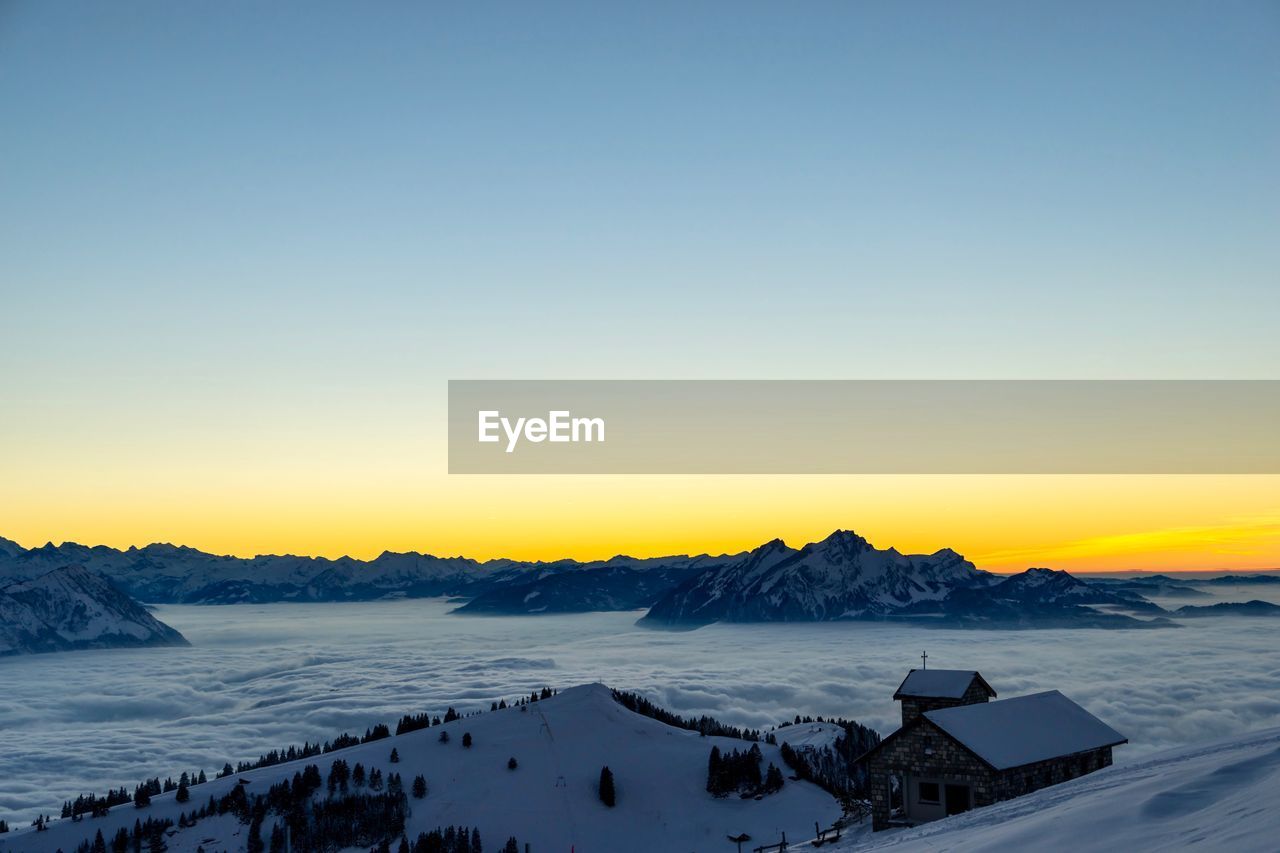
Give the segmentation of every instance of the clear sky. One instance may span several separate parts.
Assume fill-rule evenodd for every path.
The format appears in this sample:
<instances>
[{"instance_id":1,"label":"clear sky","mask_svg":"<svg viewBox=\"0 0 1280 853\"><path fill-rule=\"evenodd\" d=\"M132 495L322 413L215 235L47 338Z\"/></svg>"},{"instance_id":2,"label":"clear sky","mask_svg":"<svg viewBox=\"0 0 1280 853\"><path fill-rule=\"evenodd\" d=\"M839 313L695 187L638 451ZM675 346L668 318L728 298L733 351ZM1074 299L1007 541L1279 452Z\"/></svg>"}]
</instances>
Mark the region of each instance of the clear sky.
<instances>
[{"instance_id":1,"label":"clear sky","mask_svg":"<svg viewBox=\"0 0 1280 853\"><path fill-rule=\"evenodd\" d=\"M162 540L240 554L268 551L369 556L385 549L534 557L735 550L779 535L796 544L844 526L906 551L953 547L988 567L1163 568L1280 566L1280 477L450 478L445 472L444 417L447 378L1165 378L1277 378L1280 342L1280 4L1275 2L430 4L0 2L0 533L27 545L67 540L124 545Z\"/></svg>"}]
</instances>

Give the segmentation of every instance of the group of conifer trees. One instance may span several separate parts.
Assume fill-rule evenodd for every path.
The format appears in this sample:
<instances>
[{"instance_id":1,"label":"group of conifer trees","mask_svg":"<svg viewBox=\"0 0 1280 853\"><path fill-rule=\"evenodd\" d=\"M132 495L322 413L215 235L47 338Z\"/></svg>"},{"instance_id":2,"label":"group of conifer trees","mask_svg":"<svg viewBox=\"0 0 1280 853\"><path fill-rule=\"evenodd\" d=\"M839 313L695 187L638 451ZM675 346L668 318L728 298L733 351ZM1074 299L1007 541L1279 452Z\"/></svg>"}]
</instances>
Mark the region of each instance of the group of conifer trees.
<instances>
[{"instance_id":1,"label":"group of conifer trees","mask_svg":"<svg viewBox=\"0 0 1280 853\"><path fill-rule=\"evenodd\" d=\"M753 744L749 750L741 751L736 749L723 754L718 746L712 746L708 762L707 791L718 797L724 797L736 792L744 797L772 794L783 787L784 781L781 771L774 763L769 763L767 771L762 774L763 756L758 744Z\"/></svg>"},{"instance_id":2,"label":"group of conifer trees","mask_svg":"<svg viewBox=\"0 0 1280 853\"><path fill-rule=\"evenodd\" d=\"M177 802L187 802L189 798L188 787L207 782L205 771L201 770L185 774L175 783L170 777L162 782L157 778L146 780L136 786L132 796L125 787L108 791L104 796L92 793L79 795L74 801L65 801L61 816L75 820L86 814L95 817L106 815L112 807L130 802L141 808L150 804L150 798L156 794L177 790ZM255 761L240 761L234 767L228 761L217 774L218 779L247 771L310 758L342 749L390 737L391 729L385 724L380 723L366 729L363 737L344 733L324 743L306 742L302 745L270 750ZM403 715L394 730L397 735L458 720L474 714L462 714L450 706L442 717L423 713ZM511 705L520 706L556 695L556 690L544 687L516 700ZM505 699L491 705L491 711L509 707ZM464 734L464 746L470 746L470 734ZM38 818L38 828L43 829L45 817ZM442 732L441 741L448 742L448 732Z\"/></svg>"},{"instance_id":3,"label":"group of conifer trees","mask_svg":"<svg viewBox=\"0 0 1280 853\"><path fill-rule=\"evenodd\" d=\"M146 821L136 820L132 829L120 827L108 843L100 828L92 841L84 840L76 849L76 853L140 853L145 850L149 853L161 853L166 849L164 834L167 829L173 826L173 821L166 819L157 820L148 818Z\"/></svg>"},{"instance_id":4,"label":"group of conifer trees","mask_svg":"<svg viewBox=\"0 0 1280 853\"><path fill-rule=\"evenodd\" d=\"M352 847L369 847L375 851L391 851L397 836L396 853L484 853L478 828L442 827L421 834L411 844L403 832L409 809L399 773L388 773L383 792L381 769L366 770L359 762L352 767L344 759L335 759L324 778L316 764L310 764L289 778L272 785L265 795L249 795L242 783L220 798L212 797L196 811L181 813L178 826L186 828L211 815L231 814L249 825L247 853L282 853L287 850L335 851ZM83 842L75 853L160 853L165 850L164 831L174 825L171 820L149 820L135 823L133 831L122 828L108 841L100 829L93 840ZM413 781L413 796L426 797L426 781L420 774ZM519 843L512 836L498 853L520 853ZM329 795L318 800L314 795L323 789Z\"/></svg>"},{"instance_id":5,"label":"group of conifer trees","mask_svg":"<svg viewBox=\"0 0 1280 853\"><path fill-rule=\"evenodd\" d=\"M185 802L188 798L187 791L190 786L204 783L208 780L203 770L193 773L183 772L177 782L167 777L163 782L157 777L145 780L135 787L134 793L130 795L125 787L108 791L106 795L100 796L91 793L79 796L73 801L65 801L61 811L61 817L77 820L85 814L95 817L106 815L112 807L131 802L141 809L150 804L152 796L165 792L176 791L178 802Z\"/></svg>"},{"instance_id":6,"label":"group of conifer trees","mask_svg":"<svg viewBox=\"0 0 1280 853\"><path fill-rule=\"evenodd\" d=\"M699 717L683 717L658 706L639 694L612 689L613 698L629 710L671 726L697 732L705 736L722 736L755 742L761 739L761 731L736 727L725 724L707 715Z\"/></svg>"},{"instance_id":7,"label":"group of conifer trees","mask_svg":"<svg viewBox=\"0 0 1280 853\"><path fill-rule=\"evenodd\" d=\"M483 848L478 829L461 826L438 827L432 831L419 834L416 841L411 844L403 834L398 844L394 849L398 853L483 853ZM497 853L520 853L521 846L515 837L510 837ZM383 841L370 853L391 853L394 847L387 841Z\"/></svg>"}]
</instances>

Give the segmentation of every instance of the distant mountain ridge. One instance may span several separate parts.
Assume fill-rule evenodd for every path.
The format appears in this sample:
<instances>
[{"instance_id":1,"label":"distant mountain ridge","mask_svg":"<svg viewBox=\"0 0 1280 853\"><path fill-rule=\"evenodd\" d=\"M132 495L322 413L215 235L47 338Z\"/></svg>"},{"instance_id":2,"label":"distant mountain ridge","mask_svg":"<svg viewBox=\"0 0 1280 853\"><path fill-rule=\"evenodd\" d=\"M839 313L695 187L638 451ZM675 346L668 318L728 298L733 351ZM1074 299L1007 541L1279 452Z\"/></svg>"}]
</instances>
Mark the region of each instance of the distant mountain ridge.
<instances>
[{"instance_id":1,"label":"distant mountain ridge","mask_svg":"<svg viewBox=\"0 0 1280 853\"><path fill-rule=\"evenodd\" d=\"M184 546L161 543L125 549L67 543L25 549L9 540L0 539L0 581L30 578L66 565L80 565L104 575L132 597L147 602L217 604L293 601L361 601L395 597L457 596L473 600L472 612L545 612L603 609L636 609L646 607L675 583L726 558L681 556L650 558L615 557L608 560L535 562L500 559L483 562L463 557L437 557L429 554L384 552L373 560L272 555L244 558L215 555ZM589 590L578 584L553 579L587 571L599 586ZM496 593L506 587L524 589L515 599ZM533 586L543 582L548 586L546 594ZM526 605L522 599L536 592Z\"/></svg>"},{"instance_id":2,"label":"distant mountain ridge","mask_svg":"<svg viewBox=\"0 0 1280 853\"><path fill-rule=\"evenodd\" d=\"M12 582L0 588L0 656L81 649L188 644L181 634L159 620L102 576L79 566L64 566L31 579Z\"/></svg>"},{"instance_id":3,"label":"distant mountain ridge","mask_svg":"<svg viewBox=\"0 0 1280 853\"><path fill-rule=\"evenodd\" d=\"M222 556L164 543L125 549L67 543L28 549L0 538L0 582L34 577L65 565L80 565L104 575L127 594L142 601L202 604L357 601L442 596L461 598L456 613L505 615L633 610L646 612L640 623L652 627L690 628L717 622L912 620L919 624L984 627L1161 627L1175 624L1168 617L1199 616L1197 609L1168 612L1144 596L1151 594L1191 595L1214 579L1084 580L1062 571L1035 568L1009 577L982 571L950 548L916 556L876 547L853 531L839 530L824 539L795 549L778 538L739 554L535 562L501 559L482 562L468 558L385 552L371 560L265 555L249 558ZM1215 615L1266 615L1263 608L1231 607L1209 611Z\"/></svg>"},{"instance_id":4,"label":"distant mountain ridge","mask_svg":"<svg viewBox=\"0 0 1280 853\"><path fill-rule=\"evenodd\" d=\"M777 538L724 565L701 574L668 594L642 620L649 623L702 624L718 621L824 621L881 616L922 601L941 598L956 588L989 585L996 576L980 570L949 548L927 555L904 555L893 549L879 550L852 531L837 530L822 541L793 549Z\"/></svg>"},{"instance_id":5,"label":"distant mountain ridge","mask_svg":"<svg viewBox=\"0 0 1280 853\"><path fill-rule=\"evenodd\" d=\"M852 531L836 531L824 540L794 550L777 539L747 554L741 559L703 573L672 590L641 619L641 624L663 627L694 627L715 622L831 621L899 619L934 624L1005 627L1137 627L1170 623L1141 620L1138 615L1161 616L1166 611L1138 595L1099 588L1059 570L1037 569L1006 577L982 571L949 548L927 555L903 555L895 549L880 550Z\"/></svg>"}]
</instances>

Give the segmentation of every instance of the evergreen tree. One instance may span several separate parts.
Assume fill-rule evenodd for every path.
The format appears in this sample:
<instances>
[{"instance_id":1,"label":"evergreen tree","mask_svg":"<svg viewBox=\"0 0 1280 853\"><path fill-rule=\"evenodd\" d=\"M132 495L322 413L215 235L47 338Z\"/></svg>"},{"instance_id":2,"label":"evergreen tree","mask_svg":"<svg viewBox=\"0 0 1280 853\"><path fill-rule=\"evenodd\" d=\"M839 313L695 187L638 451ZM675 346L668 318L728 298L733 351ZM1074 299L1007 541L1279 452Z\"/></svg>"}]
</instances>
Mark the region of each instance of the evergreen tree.
<instances>
[{"instance_id":1,"label":"evergreen tree","mask_svg":"<svg viewBox=\"0 0 1280 853\"><path fill-rule=\"evenodd\" d=\"M472 745L472 735L468 732L464 734L462 740L462 744L464 748L470 748Z\"/></svg>"},{"instance_id":2,"label":"evergreen tree","mask_svg":"<svg viewBox=\"0 0 1280 853\"><path fill-rule=\"evenodd\" d=\"M389 759L390 763L398 763L400 760L397 749L393 748L390 754Z\"/></svg>"},{"instance_id":3,"label":"evergreen tree","mask_svg":"<svg viewBox=\"0 0 1280 853\"><path fill-rule=\"evenodd\" d=\"M366 780L366 776L365 769L361 763L357 762L352 770L351 781L356 788L364 787Z\"/></svg>"},{"instance_id":4,"label":"evergreen tree","mask_svg":"<svg viewBox=\"0 0 1280 853\"><path fill-rule=\"evenodd\" d=\"M513 770L517 769L518 765L517 759L514 756L509 758L507 765L509 770Z\"/></svg>"},{"instance_id":5,"label":"evergreen tree","mask_svg":"<svg viewBox=\"0 0 1280 853\"><path fill-rule=\"evenodd\" d=\"M439 738L439 743L448 743L450 739L448 731L441 731Z\"/></svg>"},{"instance_id":6,"label":"evergreen tree","mask_svg":"<svg viewBox=\"0 0 1280 853\"><path fill-rule=\"evenodd\" d=\"M145 785L140 785L135 789L134 800L136 808L143 808L149 805L151 801L151 796Z\"/></svg>"},{"instance_id":7,"label":"evergreen tree","mask_svg":"<svg viewBox=\"0 0 1280 853\"><path fill-rule=\"evenodd\" d=\"M616 795L613 775L608 766L604 766L601 771L599 781L599 797L602 803L609 807L613 807L616 802Z\"/></svg>"},{"instance_id":8,"label":"evergreen tree","mask_svg":"<svg viewBox=\"0 0 1280 853\"><path fill-rule=\"evenodd\" d=\"M265 847L261 837L261 828L263 817L261 813L255 812L253 819L250 824L248 831L248 836L246 849L248 853L264 853Z\"/></svg>"},{"instance_id":9,"label":"evergreen tree","mask_svg":"<svg viewBox=\"0 0 1280 853\"><path fill-rule=\"evenodd\" d=\"M350 770L346 761L342 759L335 759L332 764L328 780L328 790L330 794L334 793L335 789L340 789L345 794L348 790L348 785L350 777Z\"/></svg>"},{"instance_id":10,"label":"evergreen tree","mask_svg":"<svg viewBox=\"0 0 1280 853\"><path fill-rule=\"evenodd\" d=\"M504 846L502 853L520 853L518 842L514 836L509 838Z\"/></svg>"},{"instance_id":11,"label":"evergreen tree","mask_svg":"<svg viewBox=\"0 0 1280 853\"><path fill-rule=\"evenodd\" d=\"M186 803L189 799L189 790L186 784L183 784L179 786L175 795L175 800L180 803Z\"/></svg>"},{"instance_id":12,"label":"evergreen tree","mask_svg":"<svg viewBox=\"0 0 1280 853\"><path fill-rule=\"evenodd\" d=\"M758 789L762 783L762 778L760 768L763 757L758 744L753 744L748 753L747 759L743 762L746 781L747 786L753 790Z\"/></svg>"},{"instance_id":13,"label":"evergreen tree","mask_svg":"<svg viewBox=\"0 0 1280 853\"><path fill-rule=\"evenodd\" d=\"M270 840L269 853L285 853L286 846L285 835L284 831L280 823L276 823L273 827Z\"/></svg>"},{"instance_id":14,"label":"evergreen tree","mask_svg":"<svg viewBox=\"0 0 1280 853\"><path fill-rule=\"evenodd\" d=\"M413 781L412 786L412 794L415 799L423 799L427 794L427 785L424 776L418 774Z\"/></svg>"}]
</instances>

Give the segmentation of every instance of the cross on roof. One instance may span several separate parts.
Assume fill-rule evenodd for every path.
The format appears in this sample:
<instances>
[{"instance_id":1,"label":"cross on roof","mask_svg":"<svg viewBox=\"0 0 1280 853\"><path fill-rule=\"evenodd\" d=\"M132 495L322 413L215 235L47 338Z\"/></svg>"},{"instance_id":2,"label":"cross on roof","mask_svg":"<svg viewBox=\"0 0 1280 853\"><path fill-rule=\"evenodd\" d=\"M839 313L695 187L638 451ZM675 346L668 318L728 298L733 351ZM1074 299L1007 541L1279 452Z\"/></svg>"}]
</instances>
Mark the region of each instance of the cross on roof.
<instances>
[{"instance_id":1,"label":"cross on roof","mask_svg":"<svg viewBox=\"0 0 1280 853\"><path fill-rule=\"evenodd\" d=\"M927 669L927 651L922 651L922 669Z\"/></svg>"}]
</instances>

